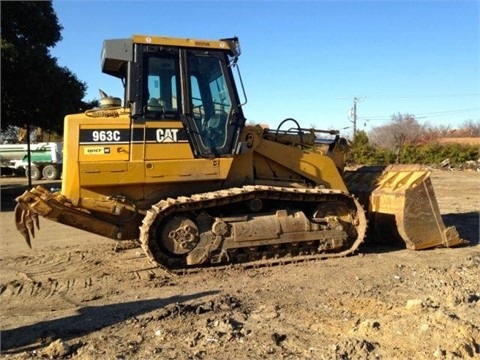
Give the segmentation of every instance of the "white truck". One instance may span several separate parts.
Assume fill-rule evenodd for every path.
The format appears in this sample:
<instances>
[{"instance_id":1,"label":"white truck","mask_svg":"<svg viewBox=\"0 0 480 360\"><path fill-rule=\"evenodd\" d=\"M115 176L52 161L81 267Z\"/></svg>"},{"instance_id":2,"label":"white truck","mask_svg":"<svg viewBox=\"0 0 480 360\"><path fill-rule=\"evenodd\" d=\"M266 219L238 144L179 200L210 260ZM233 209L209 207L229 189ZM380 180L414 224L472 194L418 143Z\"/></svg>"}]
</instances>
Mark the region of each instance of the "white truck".
<instances>
[{"instance_id":1,"label":"white truck","mask_svg":"<svg viewBox=\"0 0 480 360\"><path fill-rule=\"evenodd\" d=\"M40 180L42 177L48 180L55 180L60 178L61 174L63 157L62 155L63 143L59 142L49 142L45 143L35 143L30 145L31 168L29 170L28 161L28 149L27 144L0 144L0 159L2 175L8 174L21 175L28 175L30 172L32 180Z\"/></svg>"}]
</instances>

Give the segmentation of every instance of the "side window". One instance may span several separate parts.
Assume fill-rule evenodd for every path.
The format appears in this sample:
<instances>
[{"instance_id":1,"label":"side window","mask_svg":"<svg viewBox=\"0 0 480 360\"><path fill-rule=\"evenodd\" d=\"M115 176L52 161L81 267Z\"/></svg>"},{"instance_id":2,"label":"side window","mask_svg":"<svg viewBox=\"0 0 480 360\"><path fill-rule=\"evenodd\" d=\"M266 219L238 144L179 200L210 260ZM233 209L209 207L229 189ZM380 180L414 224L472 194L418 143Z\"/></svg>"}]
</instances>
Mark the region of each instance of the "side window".
<instances>
[{"instance_id":1,"label":"side window","mask_svg":"<svg viewBox=\"0 0 480 360\"><path fill-rule=\"evenodd\" d=\"M161 54L156 53L149 57L147 65L148 71L146 111L145 117L161 118L171 116L178 116L179 110L179 100L177 83L179 78L178 71L177 58L167 54L161 57Z\"/></svg>"},{"instance_id":2,"label":"side window","mask_svg":"<svg viewBox=\"0 0 480 360\"><path fill-rule=\"evenodd\" d=\"M190 79L193 110L193 115L199 131L201 135L201 139L205 147L213 147L217 148L225 146L227 136L226 135L229 115L231 110L232 104L220 60L215 57L204 54L193 56L189 60L191 74Z\"/></svg>"}]
</instances>

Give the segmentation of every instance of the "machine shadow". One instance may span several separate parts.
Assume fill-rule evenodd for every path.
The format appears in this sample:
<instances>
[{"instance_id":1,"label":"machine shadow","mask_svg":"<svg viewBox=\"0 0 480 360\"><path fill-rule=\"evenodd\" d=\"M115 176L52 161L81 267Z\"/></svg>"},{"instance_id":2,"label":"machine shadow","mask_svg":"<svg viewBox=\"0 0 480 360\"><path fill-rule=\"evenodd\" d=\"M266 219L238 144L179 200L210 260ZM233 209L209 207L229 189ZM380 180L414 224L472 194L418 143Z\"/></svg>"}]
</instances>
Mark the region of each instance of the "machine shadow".
<instances>
[{"instance_id":1,"label":"machine shadow","mask_svg":"<svg viewBox=\"0 0 480 360\"><path fill-rule=\"evenodd\" d=\"M28 186L20 185L5 185L1 187L1 211L6 212L13 211L16 205L15 198L20 195L28 189Z\"/></svg>"},{"instance_id":2,"label":"machine shadow","mask_svg":"<svg viewBox=\"0 0 480 360\"><path fill-rule=\"evenodd\" d=\"M461 238L469 241L471 245L475 245L480 244L480 212L476 212L472 211L474 212L443 214L442 218L446 227L455 226Z\"/></svg>"},{"instance_id":3,"label":"machine shadow","mask_svg":"<svg viewBox=\"0 0 480 360\"><path fill-rule=\"evenodd\" d=\"M14 211L16 204L15 198L23 194L25 191L30 189L28 185L14 184L9 184L7 185L2 185L0 189L1 191L1 211L3 212ZM60 189L61 185L60 181L50 182L45 181L41 182L36 182L32 184L32 188L38 185L40 185L50 190L50 191L55 190L55 191Z\"/></svg>"},{"instance_id":4,"label":"machine shadow","mask_svg":"<svg viewBox=\"0 0 480 360\"><path fill-rule=\"evenodd\" d=\"M174 296L163 299L158 299L142 300L124 303L113 304L98 306L88 306L79 309L77 314L70 316L57 319L44 321L34 324L1 331L1 349L3 354L30 351L43 346L40 341L47 338L53 340L59 338L63 340L67 340L88 334L123 321L129 318L137 316L154 310L159 309L171 304L183 302L219 293L219 291L207 291L190 295L180 296Z\"/></svg>"}]
</instances>

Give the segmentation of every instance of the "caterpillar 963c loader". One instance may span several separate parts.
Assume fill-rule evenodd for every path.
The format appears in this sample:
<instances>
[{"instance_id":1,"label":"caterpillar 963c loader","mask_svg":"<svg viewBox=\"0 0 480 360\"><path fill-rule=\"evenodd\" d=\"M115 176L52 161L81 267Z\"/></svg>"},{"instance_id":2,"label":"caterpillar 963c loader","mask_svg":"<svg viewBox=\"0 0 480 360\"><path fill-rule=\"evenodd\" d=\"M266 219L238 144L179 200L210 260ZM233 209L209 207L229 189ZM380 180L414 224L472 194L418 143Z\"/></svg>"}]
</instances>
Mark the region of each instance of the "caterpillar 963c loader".
<instances>
[{"instance_id":1,"label":"caterpillar 963c loader","mask_svg":"<svg viewBox=\"0 0 480 360\"><path fill-rule=\"evenodd\" d=\"M304 129L293 119L285 119L275 131L259 126L248 126L242 110L242 105L234 80L242 80L235 70L240 51L238 39L198 40L136 35L128 39L105 40L102 53L102 72L122 79L124 86L124 107L119 98L103 96L100 108L65 117L62 189L55 194L39 186L18 197L15 218L17 226L29 245L39 216L116 240L138 240L148 259L156 265L171 269L217 264L271 264L347 255L354 252L366 236L367 228L384 240L391 240L395 236L402 238L408 248L419 249L443 245L451 246L463 243L454 228L446 229L442 222L427 170L393 167L382 170L365 169L344 174L344 155L348 146L337 131Z\"/></svg>"}]
</instances>

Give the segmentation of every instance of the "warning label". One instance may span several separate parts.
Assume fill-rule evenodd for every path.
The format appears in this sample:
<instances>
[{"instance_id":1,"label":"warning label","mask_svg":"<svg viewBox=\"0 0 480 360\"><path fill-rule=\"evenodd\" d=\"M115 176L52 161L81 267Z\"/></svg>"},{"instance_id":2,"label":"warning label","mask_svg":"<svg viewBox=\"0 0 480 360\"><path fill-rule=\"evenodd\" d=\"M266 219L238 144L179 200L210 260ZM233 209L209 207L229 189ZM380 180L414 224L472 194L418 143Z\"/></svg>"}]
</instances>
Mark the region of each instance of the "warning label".
<instances>
[{"instance_id":1,"label":"warning label","mask_svg":"<svg viewBox=\"0 0 480 360\"><path fill-rule=\"evenodd\" d=\"M87 155L98 155L109 154L110 152L110 148L108 147L87 147L85 148L84 149L84 154Z\"/></svg>"}]
</instances>

